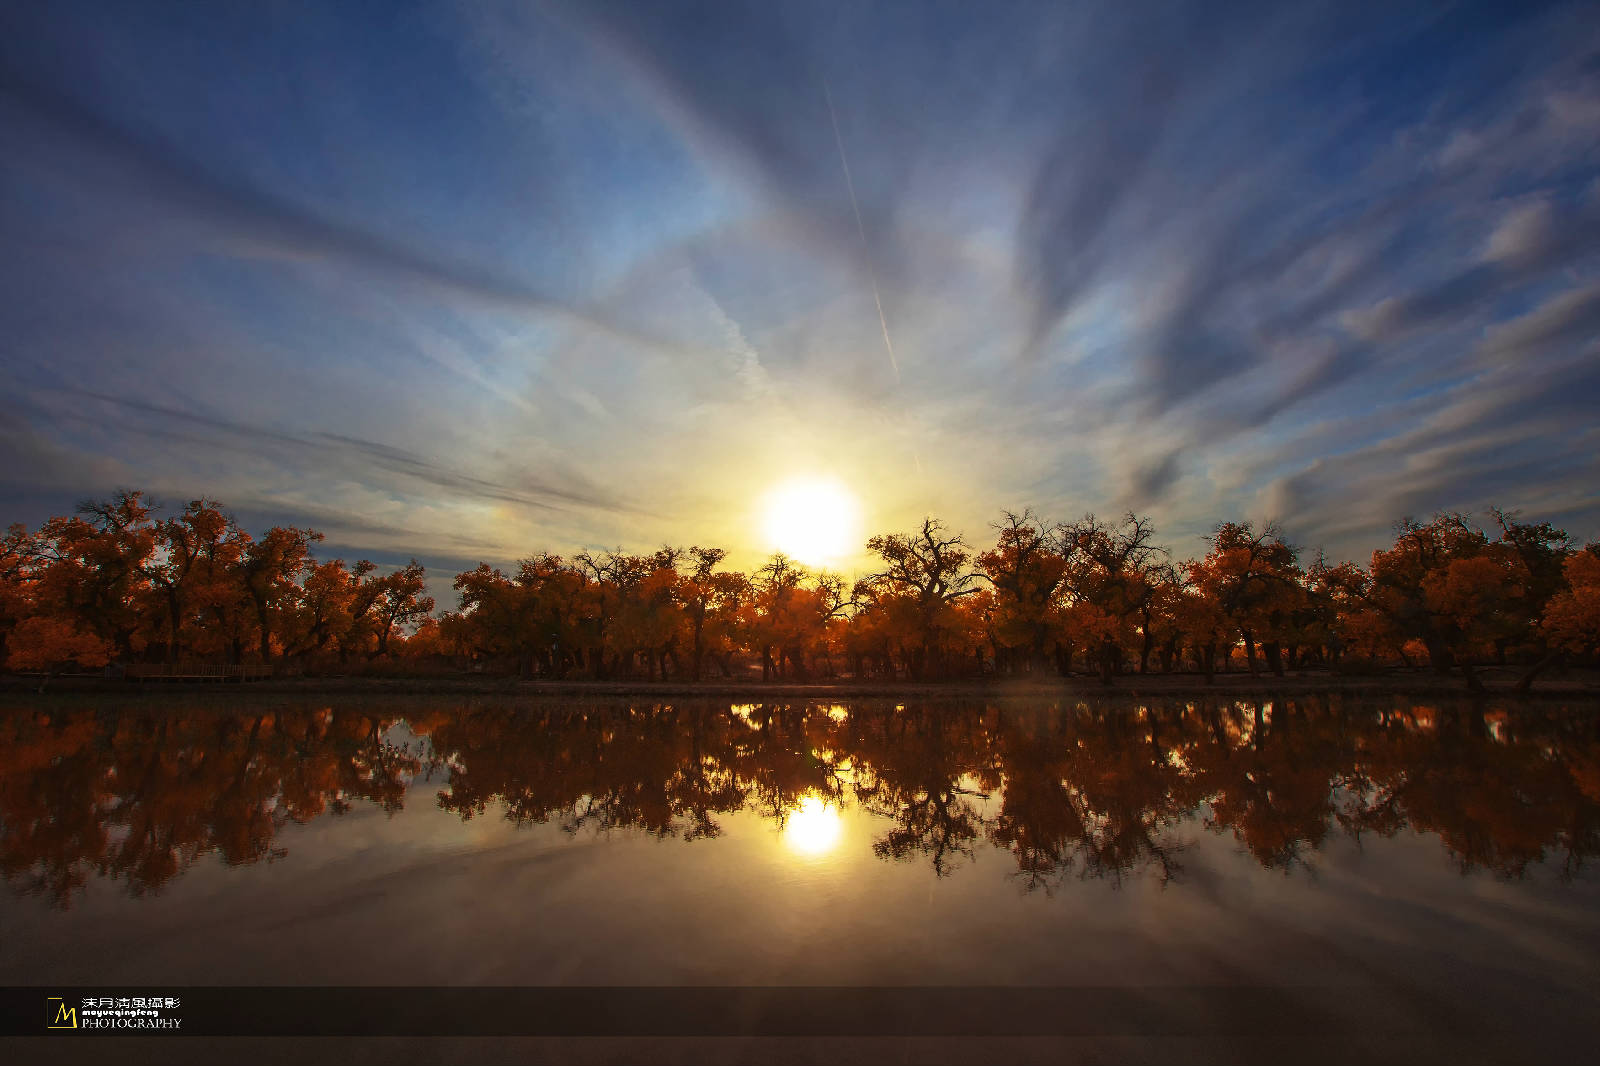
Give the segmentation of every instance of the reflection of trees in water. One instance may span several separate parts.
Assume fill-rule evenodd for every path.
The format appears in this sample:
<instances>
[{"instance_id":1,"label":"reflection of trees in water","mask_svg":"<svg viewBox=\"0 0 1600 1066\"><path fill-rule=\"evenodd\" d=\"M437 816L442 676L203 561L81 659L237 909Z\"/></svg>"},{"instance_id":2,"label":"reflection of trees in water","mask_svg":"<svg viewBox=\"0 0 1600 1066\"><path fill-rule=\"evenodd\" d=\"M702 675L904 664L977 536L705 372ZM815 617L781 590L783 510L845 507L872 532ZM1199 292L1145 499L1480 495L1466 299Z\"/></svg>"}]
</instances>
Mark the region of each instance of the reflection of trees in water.
<instances>
[{"instance_id":1,"label":"reflection of trees in water","mask_svg":"<svg viewBox=\"0 0 1600 1066\"><path fill-rule=\"evenodd\" d=\"M831 743L835 722L824 709L800 704L759 704L748 710L746 729L734 728L732 774L746 794L749 808L781 825L808 793L837 804L843 795L844 778ZM726 715L737 727L739 719Z\"/></svg>"},{"instance_id":2,"label":"reflection of trees in water","mask_svg":"<svg viewBox=\"0 0 1600 1066\"><path fill-rule=\"evenodd\" d=\"M825 713L800 706L756 706L743 716L702 705L652 708L570 708L536 711L508 708L431 716L413 726L429 732L435 750L447 753L452 768L447 788L439 794L439 805L470 819L499 804L514 823L558 821L569 831L639 828L658 837L707 838L722 832L715 816L749 808L780 823L807 793L836 799L842 790L839 769L831 761L818 723L831 720Z\"/></svg>"},{"instance_id":3,"label":"reflection of trees in water","mask_svg":"<svg viewBox=\"0 0 1600 1066\"><path fill-rule=\"evenodd\" d=\"M1419 707L1408 713L1390 715L1392 725L1362 737L1361 760L1369 775L1357 802L1340 814L1339 823L1354 835L1369 831L1388 837L1407 827L1437 835L1463 873L1479 868L1516 878L1553 850L1561 857L1564 876L1575 875L1584 859L1600 851L1600 792L1586 776L1600 752L1594 716L1541 722L1518 715L1497 714L1456 707ZM1419 717L1432 725L1425 731L1413 727Z\"/></svg>"},{"instance_id":4,"label":"reflection of trees in water","mask_svg":"<svg viewBox=\"0 0 1600 1066\"><path fill-rule=\"evenodd\" d=\"M19 890L44 894L63 907L91 875L121 879L134 896L159 889L203 853L216 852L232 866L281 856L272 841L283 825L347 810L353 800L368 800L391 812L399 810L409 776L419 769L420 760L385 740L386 721L363 714L318 710L273 710L250 714L172 711L108 714L89 711L15 712L0 719L0 874Z\"/></svg>"},{"instance_id":5,"label":"reflection of trees in water","mask_svg":"<svg viewBox=\"0 0 1600 1066\"><path fill-rule=\"evenodd\" d=\"M1065 713L1049 711L1008 715L1000 737L1000 760L1006 785L1000 815L989 829L990 840L1013 851L1027 887L1045 887L1075 867L1081 877L1109 878L1118 884L1127 873L1153 865L1164 884L1182 869L1175 856L1186 846L1172 838L1172 830L1197 804L1190 779L1179 772L1164 744L1160 713L1149 709L1094 711L1082 707Z\"/></svg>"},{"instance_id":6,"label":"reflection of trees in water","mask_svg":"<svg viewBox=\"0 0 1600 1066\"><path fill-rule=\"evenodd\" d=\"M560 707L483 706L411 716L409 724L433 752L429 761L384 739L397 718L328 710L14 713L0 723L0 872L16 888L66 904L91 875L122 879L134 895L157 889L207 851L241 865L283 854L274 841L282 827L366 801L397 811L413 774L441 772L440 806L470 820L496 810L516 824L556 822L570 833L626 829L686 840L716 837L724 815L748 810L779 827L806 795L860 808L885 823L872 848L885 860L925 862L941 877L973 857L980 840L1012 854L1024 886L1048 891L1067 878L1181 877L1180 856L1199 828L1231 836L1260 866L1288 871L1307 862L1334 838L1388 837L1409 829L1436 835L1457 867L1516 878L1550 856L1568 877L1600 849L1600 726L1587 714L1446 704L1394 709L1314 696L1278 702L1191 702L1063 707L941 704L919 709L864 702L847 714L795 702L728 708L695 702L667 707L568 704Z\"/></svg>"},{"instance_id":7,"label":"reflection of trees in water","mask_svg":"<svg viewBox=\"0 0 1600 1066\"><path fill-rule=\"evenodd\" d=\"M1340 741L1347 716L1316 711L1304 702L1256 703L1199 709L1189 755L1199 793L1208 798L1207 827L1231 833L1263 867L1287 869L1304 861L1306 852L1318 849L1326 838L1334 808L1332 792L1355 769Z\"/></svg>"},{"instance_id":8,"label":"reflection of trees in water","mask_svg":"<svg viewBox=\"0 0 1600 1066\"><path fill-rule=\"evenodd\" d=\"M854 795L866 810L893 821L895 825L873 843L874 853L883 858L904 859L925 855L938 877L972 854L971 842L979 838L986 822L980 803L999 787L991 741L992 714L978 709L950 709L949 713L884 709L853 713L842 725L840 742L857 768Z\"/></svg>"}]
</instances>

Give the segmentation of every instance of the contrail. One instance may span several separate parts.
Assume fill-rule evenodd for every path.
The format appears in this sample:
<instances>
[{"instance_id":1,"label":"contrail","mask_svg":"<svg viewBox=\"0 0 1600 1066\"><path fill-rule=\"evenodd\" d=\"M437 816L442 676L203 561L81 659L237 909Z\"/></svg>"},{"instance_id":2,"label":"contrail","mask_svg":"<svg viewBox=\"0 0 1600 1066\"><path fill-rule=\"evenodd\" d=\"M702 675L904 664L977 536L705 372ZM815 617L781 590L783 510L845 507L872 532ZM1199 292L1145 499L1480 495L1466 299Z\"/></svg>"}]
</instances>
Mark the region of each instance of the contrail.
<instances>
[{"instance_id":1,"label":"contrail","mask_svg":"<svg viewBox=\"0 0 1600 1066\"><path fill-rule=\"evenodd\" d=\"M860 210L839 128L828 82L824 79L824 91L843 171L862 245L867 269L886 349L898 385L900 381L900 374L885 315L882 306Z\"/></svg>"}]
</instances>

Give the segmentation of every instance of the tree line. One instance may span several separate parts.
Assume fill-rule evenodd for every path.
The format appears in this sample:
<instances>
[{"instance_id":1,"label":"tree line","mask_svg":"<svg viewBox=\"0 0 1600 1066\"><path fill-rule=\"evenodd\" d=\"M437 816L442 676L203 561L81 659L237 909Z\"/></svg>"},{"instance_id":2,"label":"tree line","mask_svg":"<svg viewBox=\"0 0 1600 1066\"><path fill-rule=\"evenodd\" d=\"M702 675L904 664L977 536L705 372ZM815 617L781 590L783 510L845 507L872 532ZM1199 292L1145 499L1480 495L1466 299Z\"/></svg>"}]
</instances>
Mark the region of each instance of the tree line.
<instances>
[{"instance_id":1,"label":"tree line","mask_svg":"<svg viewBox=\"0 0 1600 1066\"><path fill-rule=\"evenodd\" d=\"M501 816L519 825L555 823L571 834L622 830L684 840L716 839L729 819L746 813L781 828L807 797L872 815L872 850L881 860L918 863L944 877L988 846L1010 855L1023 886L1048 890L1074 877L1118 883L1140 874L1182 883L1184 856L1207 832L1231 836L1264 868L1290 871L1342 836L1377 839L1412 831L1437 836L1454 866L1516 879L1543 862L1572 878L1600 851L1600 738L1593 716L1525 707L1515 714L1466 699L1416 707L1323 694L1275 701L1170 700L1099 709L955 702L932 708L869 700L842 709L814 703L768 702L732 708L692 700L671 706L561 705L435 707L404 717L363 708L289 707L222 712L171 705L108 716L94 709L29 710L0 718L0 876L12 889L68 907L92 877L114 878L135 896L158 891L204 855L242 866L285 855L283 830L367 802L392 814L402 811L417 777L437 782L436 805L464 819Z\"/></svg>"},{"instance_id":2,"label":"tree line","mask_svg":"<svg viewBox=\"0 0 1600 1066\"><path fill-rule=\"evenodd\" d=\"M1222 522L1212 529L1204 556L1180 561L1158 542L1146 516L1049 523L1029 511L1004 513L985 548L929 517L915 531L871 537L872 571L854 582L777 555L748 574L723 566L728 553L717 546L531 555L508 571L484 564L455 576L456 608L436 615L420 563L383 571L369 561L317 560L315 530L276 526L252 537L215 501L201 499L164 518L138 493L123 493L30 531L14 524L0 543L0 662L19 672L137 662L287 663L310 670L404 663L563 679L825 678L939 679L980 676L1117 675L1245 670L1253 674L1310 668L1356 671L1389 665L1430 666L1480 690L1479 666L1520 665L1519 688L1555 662L1594 663L1600 653L1600 543L1579 546L1562 529L1495 508L1487 530L1459 511L1397 523L1393 545L1374 552L1368 565L1304 557L1274 523Z\"/></svg>"},{"instance_id":3,"label":"tree line","mask_svg":"<svg viewBox=\"0 0 1600 1066\"><path fill-rule=\"evenodd\" d=\"M51 671L69 666L98 667L111 662L275 662L284 660L349 662L386 656L404 643L408 629L431 614L435 601L424 594L425 570L415 562L382 574L373 562L317 561L312 549L324 536L312 530L276 526L253 538L217 502L200 498L164 519L137 492L80 505L75 516L50 518L35 532L13 524L0 543L0 657L13 670Z\"/></svg>"}]
</instances>

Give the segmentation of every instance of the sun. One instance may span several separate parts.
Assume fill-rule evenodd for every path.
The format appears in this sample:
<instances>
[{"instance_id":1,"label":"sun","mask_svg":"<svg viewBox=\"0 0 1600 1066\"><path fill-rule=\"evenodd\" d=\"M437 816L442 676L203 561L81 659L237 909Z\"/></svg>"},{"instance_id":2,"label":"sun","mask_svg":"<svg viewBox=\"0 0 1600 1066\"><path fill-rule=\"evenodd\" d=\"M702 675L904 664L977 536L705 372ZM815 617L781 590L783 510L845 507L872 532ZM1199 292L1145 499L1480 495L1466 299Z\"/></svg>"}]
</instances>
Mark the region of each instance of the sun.
<instances>
[{"instance_id":1,"label":"sun","mask_svg":"<svg viewBox=\"0 0 1600 1066\"><path fill-rule=\"evenodd\" d=\"M842 821L837 807L827 804L818 796L806 795L794 810L789 813L783 829L783 839L791 851L803 856L816 857L831 851L839 841L842 828Z\"/></svg>"},{"instance_id":2,"label":"sun","mask_svg":"<svg viewBox=\"0 0 1600 1066\"><path fill-rule=\"evenodd\" d=\"M808 566L833 565L851 556L860 546L860 508L854 495L839 482L824 478L787 480L766 496L764 525L767 542L773 548Z\"/></svg>"}]
</instances>

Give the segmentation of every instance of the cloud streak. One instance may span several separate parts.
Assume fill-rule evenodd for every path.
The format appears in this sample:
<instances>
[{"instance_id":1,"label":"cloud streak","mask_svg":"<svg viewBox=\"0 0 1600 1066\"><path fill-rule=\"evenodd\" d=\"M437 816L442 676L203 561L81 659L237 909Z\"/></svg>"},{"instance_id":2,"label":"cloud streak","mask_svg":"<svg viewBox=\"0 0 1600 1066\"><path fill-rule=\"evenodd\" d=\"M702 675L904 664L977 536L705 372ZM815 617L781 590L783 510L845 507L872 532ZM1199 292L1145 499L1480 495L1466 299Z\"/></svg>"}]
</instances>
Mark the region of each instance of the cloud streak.
<instances>
[{"instance_id":1,"label":"cloud streak","mask_svg":"<svg viewBox=\"0 0 1600 1066\"><path fill-rule=\"evenodd\" d=\"M403 528L448 553L723 539L748 558L763 549L750 506L775 479L829 473L863 492L872 528L897 528L932 510L978 536L1000 507L1033 505L1053 514L1146 509L1183 553L1217 518L1278 516L1299 542L1362 556L1401 514L1500 502L1598 532L1595 347L1600 325L1600 38L1583 5L1373 11L1341 5L1069 5L654 4L439 3L383 26L316 4L259 17L209 8L179 22L136 6L62 3L23 11L0 51L0 131L14 150L0 164L0 378L24 424L4 445L68 498L123 474L170 488L219 484L321 520L346 512L353 539Z\"/></svg>"},{"instance_id":2,"label":"cloud streak","mask_svg":"<svg viewBox=\"0 0 1600 1066\"><path fill-rule=\"evenodd\" d=\"M468 264L453 263L415 251L402 244L336 221L236 180L208 173L173 148L136 135L67 96L17 80L0 78L0 100L10 129L24 138L23 151L104 183L110 194L140 199L176 213L183 221L201 226L236 254L279 259L288 263L325 261L351 266L449 301L464 301L491 309L545 316L642 348L678 354L679 349L668 341L637 331L602 309L582 306L532 289Z\"/></svg>"},{"instance_id":3,"label":"cloud streak","mask_svg":"<svg viewBox=\"0 0 1600 1066\"><path fill-rule=\"evenodd\" d=\"M527 476L511 483L487 479L433 462L411 450L335 432L290 433L199 414L160 404L80 390L62 390L57 394L70 402L66 405L50 405L51 420L88 420L101 427L115 422L123 431L180 442L204 450L222 449L261 458L287 452L300 464L320 464L336 474L369 479L378 470L453 497L509 503L555 512L578 508L623 512L631 509L584 486ZM98 410L85 409L85 400Z\"/></svg>"}]
</instances>

